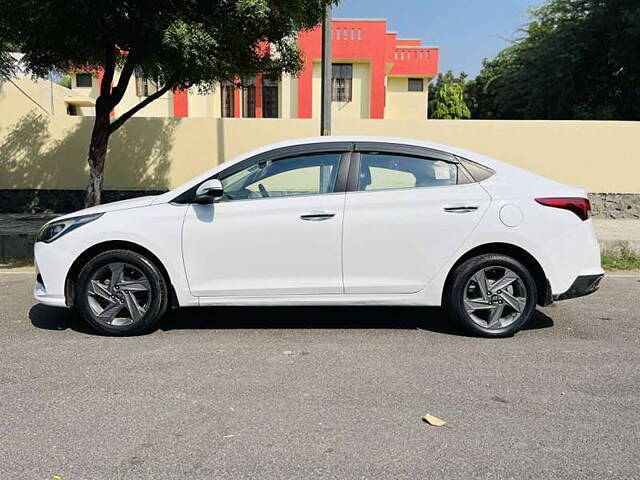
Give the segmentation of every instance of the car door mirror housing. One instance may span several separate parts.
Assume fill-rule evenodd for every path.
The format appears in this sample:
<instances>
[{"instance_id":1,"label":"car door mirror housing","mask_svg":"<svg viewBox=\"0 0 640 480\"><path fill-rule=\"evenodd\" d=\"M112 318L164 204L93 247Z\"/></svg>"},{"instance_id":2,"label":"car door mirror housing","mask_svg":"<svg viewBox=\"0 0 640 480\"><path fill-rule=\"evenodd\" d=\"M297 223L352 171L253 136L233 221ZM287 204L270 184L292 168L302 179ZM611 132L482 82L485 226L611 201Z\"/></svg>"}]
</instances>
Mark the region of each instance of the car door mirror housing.
<instances>
[{"instance_id":1,"label":"car door mirror housing","mask_svg":"<svg viewBox=\"0 0 640 480\"><path fill-rule=\"evenodd\" d=\"M217 179L211 179L204 182L197 188L193 203L204 204L212 203L216 200L222 197L224 193L223 185L221 181Z\"/></svg>"}]
</instances>

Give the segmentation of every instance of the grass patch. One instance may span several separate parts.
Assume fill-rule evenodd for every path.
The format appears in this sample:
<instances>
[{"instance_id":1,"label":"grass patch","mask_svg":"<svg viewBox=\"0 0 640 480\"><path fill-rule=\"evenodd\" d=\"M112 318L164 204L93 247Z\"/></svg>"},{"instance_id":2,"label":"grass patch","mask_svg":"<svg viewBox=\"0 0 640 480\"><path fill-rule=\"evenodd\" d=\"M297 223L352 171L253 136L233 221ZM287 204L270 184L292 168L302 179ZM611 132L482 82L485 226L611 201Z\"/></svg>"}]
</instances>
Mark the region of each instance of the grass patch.
<instances>
[{"instance_id":1,"label":"grass patch","mask_svg":"<svg viewBox=\"0 0 640 480\"><path fill-rule=\"evenodd\" d=\"M631 251L627 249L623 249L615 252L607 252L602 255L602 267L608 270L640 270L640 254Z\"/></svg>"},{"instance_id":2,"label":"grass patch","mask_svg":"<svg viewBox=\"0 0 640 480\"><path fill-rule=\"evenodd\" d=\"M20 258L18 259L0 259L0 268L8 269L24 267L33 265L33 259Z\"/></svg>"}]
</instances>

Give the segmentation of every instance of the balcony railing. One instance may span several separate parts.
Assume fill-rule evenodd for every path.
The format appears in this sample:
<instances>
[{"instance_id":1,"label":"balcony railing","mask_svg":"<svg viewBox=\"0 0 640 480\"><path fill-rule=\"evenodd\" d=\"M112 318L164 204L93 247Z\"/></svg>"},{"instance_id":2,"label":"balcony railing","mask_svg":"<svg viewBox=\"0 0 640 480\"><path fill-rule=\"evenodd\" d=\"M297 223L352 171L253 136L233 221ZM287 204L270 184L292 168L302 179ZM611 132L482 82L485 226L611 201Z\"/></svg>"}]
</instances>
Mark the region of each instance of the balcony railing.
<instances>
[{"instance_id":1,"label":"balcony railing","mask_svg":"<svg viewBox=\"0 0 640 480\"><path fill-rule=\"evenodd\" d=\"M358 27L338 27L334 26L333 30L333 34L334 40L341 41L362 41L363 35L362 28Z\"/></svg>"},{"instance_id":2,"label":"balcony railing","mask_svg":"<svg viewBox=\"0 0 640 480\"><path fill-rule=\"evenodd\" d=\"M433 53L434 53L434 49L430 48L416 47L400 47L395 49L394 58L397 61L409 61L413 62L420 61L430 61Z\"/></svg>"}]
</instances>

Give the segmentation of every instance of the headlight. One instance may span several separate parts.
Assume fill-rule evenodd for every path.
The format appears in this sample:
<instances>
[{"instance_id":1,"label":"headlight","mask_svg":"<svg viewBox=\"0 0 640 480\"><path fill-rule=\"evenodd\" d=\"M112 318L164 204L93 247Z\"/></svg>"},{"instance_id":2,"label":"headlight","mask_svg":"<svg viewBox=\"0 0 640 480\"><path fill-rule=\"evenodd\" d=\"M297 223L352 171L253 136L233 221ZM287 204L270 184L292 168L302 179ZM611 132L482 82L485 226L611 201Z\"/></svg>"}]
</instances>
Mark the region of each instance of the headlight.
<instances>
[{"instance_id":1,"label":"headlight","mask_svg":"<svg viewBox=\"0 0 640 480\"><path fill-rule=\"evenodd\" d=\"M44 225L40 230L35 241L40 242L50 243L73 230L77 228L100 218L105 213L98 213L89 215L79 216L57 221L53 221Z\"/></svg>"}]
</instances>

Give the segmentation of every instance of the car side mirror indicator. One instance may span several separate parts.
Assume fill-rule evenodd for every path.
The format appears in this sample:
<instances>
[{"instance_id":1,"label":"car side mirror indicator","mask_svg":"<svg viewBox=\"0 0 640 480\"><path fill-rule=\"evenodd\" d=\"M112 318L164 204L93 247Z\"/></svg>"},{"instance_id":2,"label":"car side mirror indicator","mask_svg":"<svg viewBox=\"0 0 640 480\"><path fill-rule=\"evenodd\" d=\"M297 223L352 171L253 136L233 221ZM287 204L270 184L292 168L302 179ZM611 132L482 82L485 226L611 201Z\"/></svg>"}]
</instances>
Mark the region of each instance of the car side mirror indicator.
<instances>
[{"instance_id":1,"label":"car side mirror indicator","mask_svg":"<svg viewBox=\"0 0 640 480\"><path fill-rule=\"evenodd\" d=\"M203 182L198 188L195 195L194 203L203 204L207 204L212 203L223 196L224 190L223 186L221 181L217 179L213 179Z\"/></svg>"}]
</instances>

